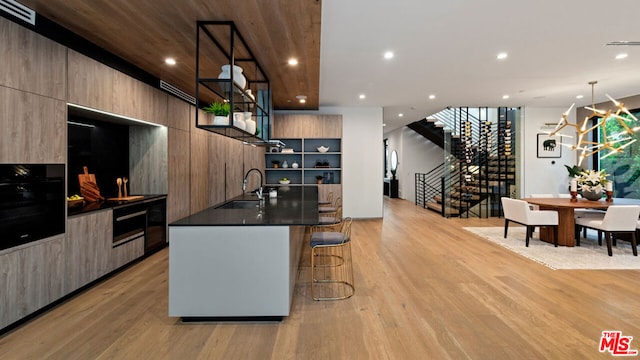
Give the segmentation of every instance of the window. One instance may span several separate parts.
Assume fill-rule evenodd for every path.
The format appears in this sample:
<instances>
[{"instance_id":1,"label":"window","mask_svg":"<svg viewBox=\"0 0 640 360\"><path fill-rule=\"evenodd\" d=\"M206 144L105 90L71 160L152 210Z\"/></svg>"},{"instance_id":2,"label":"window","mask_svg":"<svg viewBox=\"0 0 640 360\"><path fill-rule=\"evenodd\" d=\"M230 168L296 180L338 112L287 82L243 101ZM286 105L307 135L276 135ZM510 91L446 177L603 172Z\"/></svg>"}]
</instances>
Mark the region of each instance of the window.
<instances>
[{"instance_id":1,"label":"window","mask_svg":"<svg viewBox=\"0 0 640 360\"><path fill-rule=\"evenodd\" d=\"M624 148L622 153L604 157L609 152L605 150L598 153L599 168L604 169L609 176L608 178L613 181L614 197L640 199L640 141L637 141ZM617 134L624 130L620 123L611 118L606 123L605 129L610 141L613 134ZM637 132L632 135L624 134L621 138L630 137L640 140L640 133ZM640 117L640 109L637 109L629 111L636 117ZM601 130L598 135L600 142L604 142L604 137ZM639 125L628 122L627 124L632 128ZM628 118L632 121L628 115L622 114L623 117Z\"/></svg>"}]
</instances>

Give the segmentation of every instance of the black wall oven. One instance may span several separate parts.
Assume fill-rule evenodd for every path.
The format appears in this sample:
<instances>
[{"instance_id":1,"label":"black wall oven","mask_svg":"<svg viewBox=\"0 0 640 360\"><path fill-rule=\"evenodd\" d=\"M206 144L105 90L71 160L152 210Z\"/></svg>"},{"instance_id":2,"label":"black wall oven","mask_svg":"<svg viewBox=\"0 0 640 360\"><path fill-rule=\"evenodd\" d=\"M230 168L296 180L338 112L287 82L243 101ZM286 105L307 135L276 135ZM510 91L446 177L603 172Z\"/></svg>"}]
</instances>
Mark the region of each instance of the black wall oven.
<instances>
[{"instance_id":1,"label":"black wall oven","mask_svg":"<svg viewBox=\"0 0 640 360\"><path fill-rule=\"evenodd\" d=\"M114 207L113 212L113 247L119 246L134 240L144 237L145 249L145 255L152 253L166 246L166 197L161 198L150 199L139 202Z\"/></svg>"},{"instance_id":2,"label":"black wall oven","mask_svg":"<svg viewBox=\"0 0 640 360\"><path fill-rule=\"evenodd\" d=\"M6 249L63 233L65 229L65 214L66 206L65 187L65 164L0 164L0 250Z\"/></svg>"}]
</instances>

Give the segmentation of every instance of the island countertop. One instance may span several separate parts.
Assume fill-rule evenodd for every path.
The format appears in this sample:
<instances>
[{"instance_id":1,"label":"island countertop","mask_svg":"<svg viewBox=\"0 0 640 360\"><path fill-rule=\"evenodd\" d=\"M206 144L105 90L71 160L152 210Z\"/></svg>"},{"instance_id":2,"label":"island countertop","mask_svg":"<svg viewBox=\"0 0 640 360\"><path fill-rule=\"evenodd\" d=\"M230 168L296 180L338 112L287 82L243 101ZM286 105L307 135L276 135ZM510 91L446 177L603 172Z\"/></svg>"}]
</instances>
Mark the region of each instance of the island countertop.
<instances>
[{"instance_id":1,"label":"island countertop","mask_svg":"<svg viewBox=\"0 0 640 360\"><path fill-rule=\"evenodd\" d=\"M169 226L235 226L239 225L256 226L269 226L316 225L318 221L318 190L316 186L281 186L276 188L278 193L277 197L273 198L269 196L268 189L265 188L265 195L259 206L254 206L250 208L233 209L220 207L234 201L258 200L256 195L247 193L211 207L199 212L171 223Z\"/></svg>"}]
</instances>

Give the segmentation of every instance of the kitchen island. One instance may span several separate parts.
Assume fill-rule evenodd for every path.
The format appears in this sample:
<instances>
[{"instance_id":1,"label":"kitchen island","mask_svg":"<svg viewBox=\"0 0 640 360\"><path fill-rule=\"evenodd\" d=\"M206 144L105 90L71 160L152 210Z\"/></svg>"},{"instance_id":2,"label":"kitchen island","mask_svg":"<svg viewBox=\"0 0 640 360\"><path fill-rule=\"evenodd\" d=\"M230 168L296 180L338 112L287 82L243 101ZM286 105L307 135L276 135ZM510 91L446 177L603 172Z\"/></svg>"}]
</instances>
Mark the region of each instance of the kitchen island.
<instances>
[{"instance_id":1,"label":"kitchen island","mask_svg":"<svg viewBox=\"0 0 640 360\"><path fill-rule=\"evenodd\" d=\"M169 224L169 315L179 317L185 320L206 320L210 318L279 318L289 315L306 226L318 224L318 195L316 186L303 186L291 187L279 187L277 197L266 196L259 202L256 195L246 194Z\"/></svg>"}]
</instances>

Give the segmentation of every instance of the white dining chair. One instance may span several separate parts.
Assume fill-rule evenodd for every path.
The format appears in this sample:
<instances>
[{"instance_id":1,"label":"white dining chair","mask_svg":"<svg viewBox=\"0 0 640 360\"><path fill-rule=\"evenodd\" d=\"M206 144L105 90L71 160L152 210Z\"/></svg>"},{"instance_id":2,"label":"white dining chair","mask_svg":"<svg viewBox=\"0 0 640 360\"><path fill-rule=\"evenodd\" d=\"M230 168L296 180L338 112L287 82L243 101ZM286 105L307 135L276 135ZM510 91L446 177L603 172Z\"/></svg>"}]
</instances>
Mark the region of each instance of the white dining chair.
<instances>
[{"instance_id":1,"label":"white dining chair","mask_svg":"<svg viewBox=\"0 0 640 360\"><path fill-rule=\"evenodd\" d=\"M558 215L557 211L551 210L532 210L527 202L522 200L503 197L501 198L505 219L504 236L506 239L507 235L509 222L514 222L526 226L526 240L525 245L529 247L529 239L533 230L537 226L553 226L554 245L558 247Z\"/></svg>"},{"instance_id":2,"label":"white dining chair","mask_svg":"<svg viewBox=\"0 0 640 360\"><path fill-rule=\"evenodd\" d=\"M631 243L633 255L637 257L636 229L638 226L638 219L640 215L640 206L634 205L613 205L608 207L603 219L587 217L581 218L576 218L575 227L576 245L580 247L580 228L589 228L597 230L604 233L607 245L608 255L612 257L612 235L623 234L630 234L631 238Z\"/></svg>"}]
</instances>

